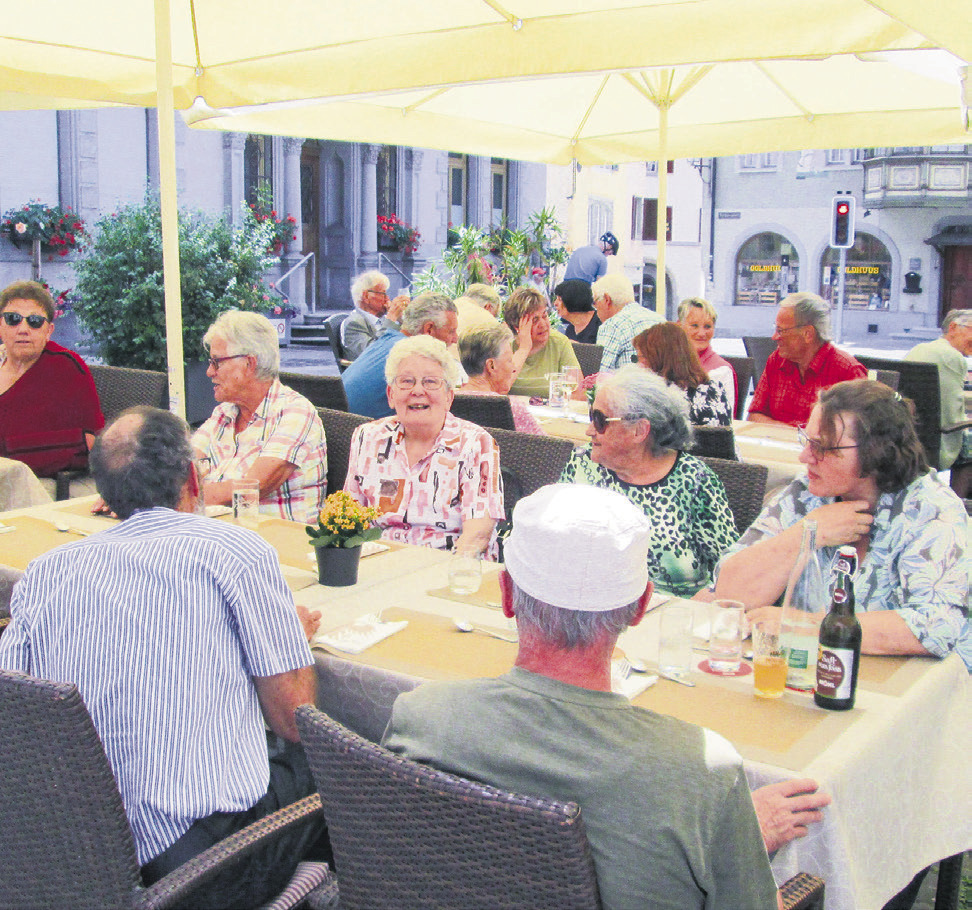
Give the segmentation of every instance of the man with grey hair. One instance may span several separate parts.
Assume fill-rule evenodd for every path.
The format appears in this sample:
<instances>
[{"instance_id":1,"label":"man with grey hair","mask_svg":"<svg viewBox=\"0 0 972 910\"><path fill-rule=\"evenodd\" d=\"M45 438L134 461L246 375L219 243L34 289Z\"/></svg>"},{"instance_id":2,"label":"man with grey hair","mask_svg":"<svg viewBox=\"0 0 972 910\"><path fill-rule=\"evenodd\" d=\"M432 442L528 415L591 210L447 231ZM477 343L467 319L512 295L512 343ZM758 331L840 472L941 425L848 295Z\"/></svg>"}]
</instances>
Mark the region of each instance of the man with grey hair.
<instances>
[{"instance_id":1,"label":"man with grey hair","mask_svg":"<svg viewBox=\"0 0 972 910\"><path fill-rule=\"evenodd\" d=\"M591 289L594 307L601 324L597 332L597 343L603 347L600 370L615 370L637 359L633 343L634 337L651 326L664 321L661 316L636 302L632 282L622 273L611 273L593 283Z\"/></svg>"},{"instance_id":2,"label":"man with grey hair","mask_svg":"<svg viewBox=\"0 0 972 910\"><path fill-rule=\"evenodd\" d=\"M101 739L119 789L146 884L150 884L245 825L315 791L299 741L293 713L299 704L314 703L317 682L306 638L319 616L296 610L274 550L254 532L194 515L198 487L186 423L167 411L142 406L123 412L96 440L89 461L99 494L122 521L106 530L55 549L32 561L13 595L11 623L0 641L0 668L76 684ZM280 889L324 828L315 821L250 856L192 896L193 906L256 906Z\"/></svg>"},{"instance_id":3,"label":"man with grey hair","mask_svg":"<svg viewBox=\"0 0 972 910\"><path fill-rule=\"evenodd\" d=\"M261 511L291 520L306 522L313 520L323 504L326 491L327 461L323 425L314 405L302 395L280 383L278 335L269 321L261 315L233 310L220 315L202 339L210 354L207 375L212 379L217 406L209 419L193 434L192 443L204 481L205 503L228 505L232 500L232 481L239 478L258 482L260 490Z\"/></svg>"},{"instance_id":4,"label":"man with grey hair","mask_svg":"<svg viewBox=\"0 0 972 910\"><path fill-rule=\"evenodd\" d=\"M904 360L934 363L938 368L940 384L941 422L943 427L957 424L965 420L964 384L968 370L968 357L972 355L972 309L952 309L943 319L941 337L933 341L918 344L905 355ZM946 470L954 464L963 450L963 433L955 431L941 436L939 470ZM957 471L953 470L953 490L955 485ZM966 492L957 490L961 497Z\"/></svg>"},{"instance_id":5,"label":"man with grey hair","mask_svg":"<svg viewBox=\"0 0 972 910\"><path fill-rule=\"evenodd\" d=\"M642 620L653 589L646 569L650 532L647 516L617 493L592 487L560 484L545 487L516 504L501 580L503 614L516 620L520 644L513 669L498 678L424 685L396 699L383 745L412 759L514 792L579 803L592 850L604 910L646 907L768 908L776 906L777 894L740 757L727 741L711 731L635 706L612 690L612 658L619 633Z\"/></svg>"},{"instance_id":6,"label":"man with grey hair","mask_svg":"<svg viewBox=\"0 0 972 910\"><path fill-rule=\"evenodd\" d=\"M388 295L389 279L379 270L370 270L356 276L351 284L351 296L356 310L341 324L341 341L349 360L355 360L390 325L385 318L391 308L398 313L408 302L408 295L399 295L390 303Z\"/></svg>"},{"instance_id":7,"label":"man with grey hair","mask_svg":"<svg viewBox=\"0 0 972 910\"><path fill-rule=\"evenodd\" d=\"M867 378L867 371L857 360L831 343L830 305L816 294L800 292L791 294L782 300L777 314L774 335L778 348L770 355L754 393L748 414L749 421L799 426L805 426L820 391L842 381Z\"/></svg>"},{"instance_id":8,"label":"man with grey hair","mask_svg":"<svg viewBox=\"0 0 972 910\"><path fill-rule=\"evenodd\" d=\"M426 292L413 299L403 312L401 330L388 327L342 375L350 412L378 418L393 414L388 402L384 367L388 355L395 343L404 337L425 334L431 335L449 345L457 343L457 309L452 300L441 294Z\"/></svg>"}]
</instances>

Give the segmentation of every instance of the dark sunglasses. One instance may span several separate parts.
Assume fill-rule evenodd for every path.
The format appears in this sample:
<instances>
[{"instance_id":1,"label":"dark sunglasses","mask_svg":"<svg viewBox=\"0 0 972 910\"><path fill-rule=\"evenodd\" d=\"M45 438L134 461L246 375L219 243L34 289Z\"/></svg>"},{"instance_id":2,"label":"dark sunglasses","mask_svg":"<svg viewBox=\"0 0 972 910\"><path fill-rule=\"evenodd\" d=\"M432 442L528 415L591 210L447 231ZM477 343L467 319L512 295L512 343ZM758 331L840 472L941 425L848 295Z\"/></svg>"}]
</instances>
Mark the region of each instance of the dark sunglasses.
<instances>
[{"instance_id":1,"label":"dark sunglasses","mask_svg":"<svg viewBox=\"0 0 972 910\"><path fill-rule=\"evenodd\" d=\"M589 412L590 423L598 434L602 434L606 431L608 423L623 421L623 417L608 417L601 411L590 407Z\"/></svg>"},{"instance_id":2,"label":"dark sunglasses","mask_svg":"<svg viewBox=\"0 0 972 910\"><path fill-rule=\"evenodd\" d=\"M25 319L30 329L40 329L46 322L50 321L47 317L37 314L31 314L26 316L17 312L3 312L2 317L7 325L13 327L17 326Z\"/></svg>"}]
</instances>

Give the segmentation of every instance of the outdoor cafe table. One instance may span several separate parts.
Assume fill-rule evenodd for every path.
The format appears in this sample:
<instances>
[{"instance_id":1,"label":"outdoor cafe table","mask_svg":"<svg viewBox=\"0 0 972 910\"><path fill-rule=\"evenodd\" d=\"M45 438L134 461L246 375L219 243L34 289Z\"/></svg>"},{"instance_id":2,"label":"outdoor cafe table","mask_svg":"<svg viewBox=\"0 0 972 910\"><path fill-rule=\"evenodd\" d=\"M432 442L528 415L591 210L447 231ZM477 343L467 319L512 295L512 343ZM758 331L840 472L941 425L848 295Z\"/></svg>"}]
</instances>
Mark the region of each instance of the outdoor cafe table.
<instances>
[{"instance_id":1,"label":"outdoor cafe table","mask_svg":"<svg viewBox=\"0 0 972 910\"><path fill-rule=\"evenodd\" d=\"M752 675L727 679L694 670L695 689L661 680L633 700L637 705L709 727L727 737L742 754L751 787L795 777L814 777L834 799L822 822L775 854L772 867L779 883L802 869L827 880L827 910L877 909L925 866L972 846L972 791L969 786L969 757L972 753L972 702L969 675L955 654L944 660L924 658L864 658L855 710L831 713L815 707L811 697L787 691L781 700L765 701L752 695ZM347 700L351 710L373 714L360 720L376 735L383 725L395 694L418 680L467 678L502 673L512 665L516 645L477 633L459 633L451 622L453 616L501 631L510 629L499 608L498 566L486 565L479 594L453 599L447 590L448 555L428 548L397 546L361 561L358 585L334 589L318 585L302 526L275 519L263 519L258 530L277 549L296 602L323 611L319 636L367 614L382 612L382 620L407 619L408 627L356 656L315 648L319 679L319 703L323 708ZM91 500L76 500L0 514L0 520L19 529L0 536L0 562L22 569L31 557L71 538L50 526L50 519L90 532L110 525L110 520L85 514ZM654 663L661 606L621 637L620 647L628 654ZM697 618L701 620L709 608L699 604Z\"/></svg>"}]
</instances>

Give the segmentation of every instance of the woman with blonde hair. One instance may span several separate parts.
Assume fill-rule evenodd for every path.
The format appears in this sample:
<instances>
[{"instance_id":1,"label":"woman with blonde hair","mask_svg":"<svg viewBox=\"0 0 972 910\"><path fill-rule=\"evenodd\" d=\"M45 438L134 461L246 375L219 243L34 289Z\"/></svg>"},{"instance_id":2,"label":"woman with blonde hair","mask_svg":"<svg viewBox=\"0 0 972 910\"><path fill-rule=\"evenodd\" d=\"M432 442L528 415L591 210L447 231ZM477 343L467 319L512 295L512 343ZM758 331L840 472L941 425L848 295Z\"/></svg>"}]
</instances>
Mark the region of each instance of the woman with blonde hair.
<instances>
[{"instance_id":1,"label":"woman with blonde hair","mask_svg":"<svg viewBox=\"0 0 972 910\"><path fill-rule=\"evenodd\" d=\"M505 304L503 314L504 321L517 336L514 354L514 364L519 370L510 391L517 395L546 397L549 392L549 374L561 372L569 368L579 368L579 363L569 339L560 332L551 332L547 297L533 288L522 287L515 290ZM521 330L524 323L528 323L530 330L529 336L525 335ZM528 337L530 345L524 340Z\"/></svg>"},{"instance_id":2,"label":"woman with blonde hair","mask_svg":"<svg viewBox=\"0 0 972 910\"><path fill-rule=\"evenodd\" d=\"M731 412L734 408L739 395L738 382L734 369L730 363L715 352L711 347L717 316L714 306L706 298L694 297L682 300L678 308L678 322L685 331L696 352L703 367L708 373L711 379L725 386Z\"/></svg>"}]
</instances>

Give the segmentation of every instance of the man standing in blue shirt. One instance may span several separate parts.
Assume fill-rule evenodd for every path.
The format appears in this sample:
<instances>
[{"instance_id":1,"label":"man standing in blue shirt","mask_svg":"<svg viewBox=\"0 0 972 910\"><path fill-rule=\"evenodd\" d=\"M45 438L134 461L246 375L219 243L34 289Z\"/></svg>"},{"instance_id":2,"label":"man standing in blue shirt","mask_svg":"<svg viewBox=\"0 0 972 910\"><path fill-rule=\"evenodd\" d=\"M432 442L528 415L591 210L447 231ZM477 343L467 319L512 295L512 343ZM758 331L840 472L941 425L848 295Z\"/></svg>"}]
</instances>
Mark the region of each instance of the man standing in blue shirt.
<instances>
[{"instance_id":1,"label":"man standing in blue shirt","mask_svg":"<svg viewBox=\"0 0 972 910\"><path fill-rule=\"evenodd\" d=\"M123 413L96 439L89 461L100 496L122 521L112 528L58 548L34 560L12 595L12 621L0 642L0 667L47 679L74 682L101 738L122 798L146 884L150 884L236 830L315 791L293 718L296 707L316 699L316 675L305 635L316 622L311 614L298 615L274 550L254 532L193 514L199 493L186 423L166 411L142 406ZM197 906L254 906L276 893L323 832L323 822L311 822L256 853L192 896Z\"/></svg>"},{"instance_id":2,"label":"man standing in blue shirt","mask_svg":"<svg viewBox=\"0 0 972 910\"><path fill-rule=\"evenodd\" d=\"M563 280L580 279L590 284L607 274L607 266L606 255L617 255L620 243L612 232L606 232L599 238L598 245L589 245L578 248L570 257Z\"/></svg>"}]
</instances>

